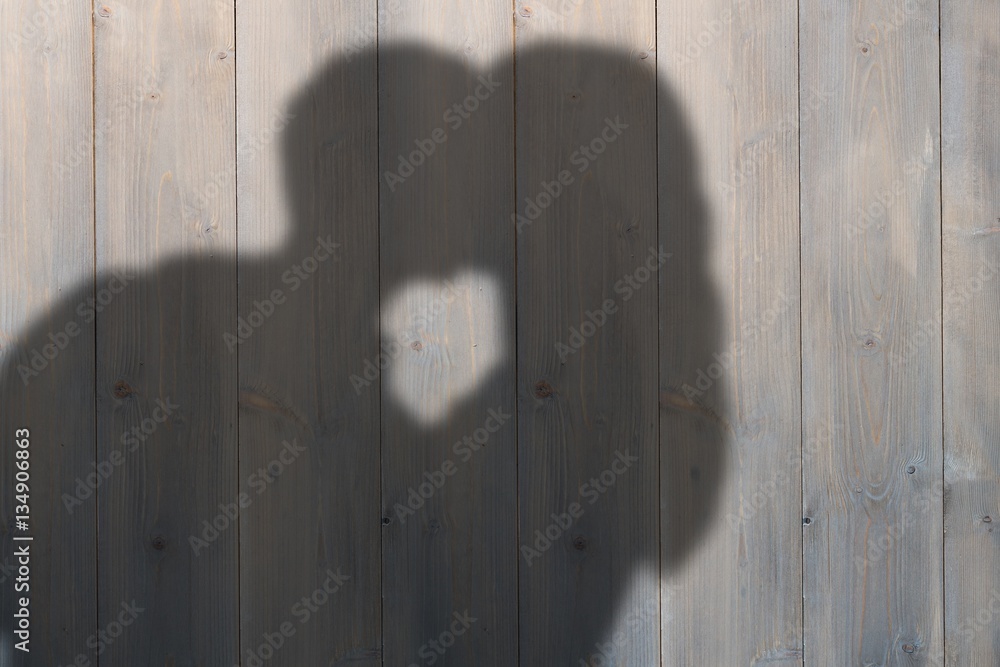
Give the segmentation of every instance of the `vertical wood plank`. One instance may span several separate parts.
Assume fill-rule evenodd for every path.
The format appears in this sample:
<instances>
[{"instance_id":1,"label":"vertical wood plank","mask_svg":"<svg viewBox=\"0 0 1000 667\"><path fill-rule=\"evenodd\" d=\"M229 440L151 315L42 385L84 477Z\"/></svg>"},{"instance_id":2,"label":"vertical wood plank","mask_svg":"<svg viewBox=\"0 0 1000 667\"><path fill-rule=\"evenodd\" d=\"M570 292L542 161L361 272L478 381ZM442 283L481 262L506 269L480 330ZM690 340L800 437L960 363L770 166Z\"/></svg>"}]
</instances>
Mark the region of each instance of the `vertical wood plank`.
<instances>
[{"instance_id":1,"label":"vertical wood plank","mask_svg":"<svg viewBox=\"0 0 1000 667\"><path fill-rule=\"evenodd\" d=\"M637 0L606 7L590 2L516 2L517 229L519 564L521 665L659 663L657 405L657 286L663 262L657 237L655 3Z\"/></svg>"},{"instance_id":2,"label":"vertical wood plank","mask_svg":"<svg viewBox=\"0 0 1000 667\"><path fill-rule=\"evenodd\" d=\"M512 24L510 4L493 0L411 3L380 1L379 61L380 249L381 338L388 365L381 371L383 512L385 664L512 665L517 663L516 464L514 409L514 237L509 215L514 197Z\"/></svg>"},{"instance_id":3,"label":"vertical wood plank","mask_svg":"<svg viewBox=\"0 0 1000 667\"><path fill-rule=\"evenodd\" d=\"M273 643L275 664L317 665L322 664L381 665L379 461L379 387L353 385L351 376L364 377L364 361L377 359L378 258L375 3L299 1L284 4L279 12L267 2L241 2L237 7L238 74L239 312L245 326L238 335L240 402L240 490L247 494L247 506L241 511L241 655L245 664L269 656Z\"/></svg>"},{"instance_id":4,"label":"vertical wood plank","mask_svg":"<svg viewBox=\"0 0 1000 667\"><path fill-rule=\"evenodd\" d=\"M78 481L94 471L94 323L77 313L76 306L92 296L93 254L93 149L91 8L77 2L59 8L53 3L29 0L3 3L0 7L0 184L0 262L3 278L0 312L0 361L3 371L0 413L0 512L3 540L0 550L0 612L3 616L0 650L0 665L69 664L81 653L93 657L85 642L96 630L96 505L92 499L64 506L63 494L74 494ZM16 432L27 428L30 457L28 532L15 529L15 517L26 514L15 497ZM30 653L16 650L13 621L16 600L30 593ZM16 549L28 545L30 552L30 592L20 586ZM27 534L33 541L12 541Z\"/></svg>"},{"instance_id":5,"label":"vertical wood plank","mask_svg":"<svg viewBox=\"0 0 1000 667\"><path fill-rule=\"evenodd\" d=\"M996 523L1000 518L1000 450L996 449L1000 431L997 407L1000 397L996 378L1000 375L1000 348L996 339L1000 325L1000 196L997 185L1000 174L1000 78L996 67L1000 44L1000 10L995 3L981 2L946 3L942 7L942 127L944 387L945 455L945 592L947 665L973 665L995 663L1000 639L997 622L1000 611L1000 555Z\"/></svg>"},{"instance_id":6,"label":"vertical wood plank","mask_svg":"<svg viewBox=\"0 0 1000 667\"><path fill-rule=\"evenodd\" d=\"M800 434L797 15L795 2L719 1L696 3L673 1L658 4L658 61L663 82L659 105L659 219L661 244L675 253L662 278L660 303L661 537L664 572L662 644L663 665L802 663L801 597ZM719 627L732 629L719 641Z\"/></svg>"},{"instance_id":7,"label":"vertical wood plank","mask_svg":"<svg viewBox=\"0 0 1000 667\"><path fill-rule=\"evenodd\" d=\"M938 2L898 2L802 3L800 25L801 87L832 90L834 98L801 123L801 174L803 298L803 347L804 437L838 425L834 439L807 460L803 473L805 639L807 664L932 664L942 653L941 374L940 328L935 319L941 303L940 242Z\"/></svg>"},{"instance_id":8,"label":"vertical wood plank","mask_svg":"<svg viewBox=\"0 0 1000 667\"><path fill-rule=\"evenodd\" d=\"M100 626L129 619L121 635L108 645L99 660L107 664L234 664L238 659L238 532L233 524L222 527L214 538L206 534L203 522L212 522L236 496L236 359L227 352L222 334L231 327L236 312L235 233L235 181L231 167L235 149L235 66L232 4L186 0L166 4L126 0L95 4L95 127L102 130L96 148L96 239L99 289L108 286L110 302L97 313L97 428L99 461L111 461L114 469L99 489L99 544ZM190 546L192 537L210 537L210 545L197 552Z\"/></svg>"}]
</instances>

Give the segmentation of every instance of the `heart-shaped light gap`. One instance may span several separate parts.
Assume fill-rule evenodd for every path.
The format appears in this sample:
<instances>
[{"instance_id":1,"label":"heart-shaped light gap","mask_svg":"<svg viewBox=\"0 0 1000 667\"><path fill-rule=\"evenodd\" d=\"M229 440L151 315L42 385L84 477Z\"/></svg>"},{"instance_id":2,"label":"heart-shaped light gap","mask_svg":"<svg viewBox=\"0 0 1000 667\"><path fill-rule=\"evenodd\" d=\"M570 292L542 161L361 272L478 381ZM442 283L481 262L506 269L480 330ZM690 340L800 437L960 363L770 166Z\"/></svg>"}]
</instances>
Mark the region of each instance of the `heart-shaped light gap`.
<instances>
[{"instance_id":1,"label":"heart-shaped light gap","mask_svg":"<svg viewBox=\"0 0 1000 667\"><path fill-rule=\"evenodd\" d=\"M387 394L417 423L429 427L443 422L453 407L480 387L504 359L507 348L507 326L504 320L503 291L495 277L481 270L464 269L443 280L416 278L395 289L384 302L381 311L382 343L390 362L381 374Z\"/></svg>"}]
</instances>

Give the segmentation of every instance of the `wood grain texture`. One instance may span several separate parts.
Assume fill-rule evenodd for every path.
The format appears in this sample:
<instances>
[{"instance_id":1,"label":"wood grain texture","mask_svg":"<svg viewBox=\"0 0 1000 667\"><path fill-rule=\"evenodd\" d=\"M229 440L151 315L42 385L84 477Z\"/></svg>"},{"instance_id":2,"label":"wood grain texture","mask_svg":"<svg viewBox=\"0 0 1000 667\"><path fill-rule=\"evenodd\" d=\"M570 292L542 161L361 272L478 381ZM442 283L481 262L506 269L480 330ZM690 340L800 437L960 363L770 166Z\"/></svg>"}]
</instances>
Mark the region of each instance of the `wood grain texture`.
<instances>
[{"instance_id":1,"label":"wood grain texture","mask_svg":"<svg viewBox=\"0 0 1000 667\"><path fill-rule=\"evenodd\" d=\"M129 0L95 6L95 127L102 129L96 148L96 212L97 288L110 290L109 302L97 315L97 428L99 461L120 461L99 490L99 542L100 626L134 617L100 657L101 664L234 664L238 659L238 530L227 525L202 552L190 545L236 496L236 358L227 352L222 333L232 326L236 310L236 263L222 251L235 245L235 180L229 167L235 152L233 17L231 5L184 0L168 4ZM124 273L113 283L113 271Z\"/></svg>"},{"instance_id":2,"label":"wood grain texture","mask_svg":"<svg viewBox=\"0 0 1000 667\"><path fill-rule=\"evenodd\" d=\"M618 664L655 664L659 661L657 406L657 272L662 266L656 220L656 87L654 2L622 2L609 12L596 3L516 2L517 233L519 585L520 660L524 665L589 664L603 659Z\"/></svg>"},{"instance_id":3,"label":"wood grain texture","mask_svg":"<svg viewBox=\"0 0 1000 667\"><path fill-rule=\"evenodd\" d=\"M514 238L509 216L514 198L512 28L509 2L398 3L390 0L379 3L379 158L381 339L389 361L381 375L382 421L383 579L385 646L384 664L510 665L517 663L517 523L514 359ZM429 643L456 629L454 644L441 651ZM456 615L474 618L456 625Z\"/></svg>"},{"instance_id":4,"label":"wood grain texture","mask_svg":"<svg viewBox=\"0 0 1000 667\"><path fill-rule=\"evenodd\" d=\"M989 2L943 3L942 9L942 121L944 390L945 454L945 623L948 665L984 665L996 663L1000 641L997 620L1000 609L1000 532L994 527L1000 518L1000 418L997 413L1000 367L1000 194L1000 75L996 66L1000 45L1000 8Z\"/></svg>"},{"instance_id":5,"label":"wood grain texture","mask_svg":"<svg viewBox=\"0 0 1000 667\"><path fill-rule=\"evenodd\" d=\"M55 11L49 2L19 1L0 5L0 178L0 263L4 276L0 306L0 356L3 405L0 411L0 480L3 543L0 549L0 612L3 616L0 665L69 664L80 653L89 653L85 641L97 629L96 546L96 505L92 498L67 510L61 495L74 492L78 480L94 471L94 323L79 316L74 307L94 292L78 283L93 276L93 135L90 11L79 3ZM23 597L15 548L30 544L31 654L15 651L12 620L16 599ZM19 429L30 430L29 532L31 543L10 539L26 533L15 529L15 517L25 514L15 499L15 433Z\"/></svg>"},{"instance_id":6,"label":"wood grain texture","mask_svg":"<svg viewBox=\"0 0 1000 667\"><path fill-rule=\"evenodd\" d=\"M941 302L940 243L938 3L898 2L884 4L856 3L803 3L800 9L800 89L830 90L834 96L801 124L802 299L803 311L803 439L829 430L835 436L807 459L803 470L805 658L807 664L931 664L942 653L941 388L940 327L934 323Z\"/></svg>"},{"instance_id":7,"label":"wood grain texture","mask_svg":"<svg viewBox=\"0 0 1000 667\"><path fill-rule=\"evenodd\" d=\"M269 655L268 637L287 635L272 659L277 665L381 665L379 422L378 384L355 388L350 378L365 375L364 360L377 360L378 251L376 70L373 54L376 14L375 3L300 1L283 6L280 13L268 2L240 2L237 13L239 126L238 137L240 253L239 315L251 324L238 348L240 395L240 487L252 503L241 512L241 652L244 662ZM294 456L284 442L305 448Z\"/></svg>"},{"instance_id":8,"label":"wood grain texture","mask_svg":"<svg viewBox=\"0 0 1000 667\"><path fill-rule=\"evenodd\" d=\"M1000 305L999 11L990 0L778 1L726 0L296 1L279 6L255 0L102 1L0 1L0 489L0 665L117 665L414 665L601 665L994 665L1000 644L998 396ZM28 427L32 437L33 656L15 652L8 620L14 609L14 431ZM98 656L90 638L132 604L143 610ZM446 647L456 616L475 619Z\"/></svg>"},{"instance_id":9,"label":"wood grain texture","mask_svg":"<svg viewBox=\"0 0 1000 667\"><path fill-rule=\"evenodd\" d=\"M664 665L802 664L800 479L798 133L797 15L795 2L719 2L669 2L658 5L658 56L662 93L659 102L660 241L675 254L662 276L660 306L660 474L664 584L662 603L662 656ZM718 628L732 628L720 642Z\"/></svg>"}]
</instances>

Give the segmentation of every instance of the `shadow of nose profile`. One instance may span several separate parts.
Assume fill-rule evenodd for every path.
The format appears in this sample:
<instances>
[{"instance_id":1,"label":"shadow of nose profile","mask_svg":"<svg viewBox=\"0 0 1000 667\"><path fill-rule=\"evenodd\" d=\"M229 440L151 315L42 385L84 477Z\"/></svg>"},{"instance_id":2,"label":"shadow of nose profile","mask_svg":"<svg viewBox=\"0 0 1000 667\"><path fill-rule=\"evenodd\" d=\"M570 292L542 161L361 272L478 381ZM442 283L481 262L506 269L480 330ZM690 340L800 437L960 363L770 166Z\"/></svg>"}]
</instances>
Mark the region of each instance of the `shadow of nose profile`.
<instances>
[{"instance_id":1,"label":"shadow of nose profile","mask_svg":"<svg viewBox=\"0 0 1000 667\"><path fill-rule=\"evenodd\" d=\"M658 583L634 584L643 571L665 576L689 557L713 521L727 431L718 366L720 315L706 265L708 230L695 153L677 101L651 59L629 51L553 43L482 65L419 45L393 45L331 61L292 99L280 138L290 231L281 248L259 256L196 252L121 278L122 290L88 303L114 276L99 275L22 334L4 369L3 433L14 433L44 402L63 417L32 424L34 476L46 489L37 511L68 551L78 549L97 581L57 571L71 554L40 546L38 584L48 600L65 599L65 612L40 613L40 631L55 637L67 619L101 628L130 599L149 609L101 658L112 664L153 664L169 653L183 664L251 664L264 637L288 620L294 628L269 664L426 664L461 665L659 663ZM93 323L39 370L32 361L66 322ZM329 583L327 573L339 582L301 625L295 602ZM47 656L66 665L87 647L53 638ZM15 480L10 451L4 450L4 489ZM13 613L10 580L2 582L4 614ZM236 499L239 513L206 529ZM213 627L240 629L233 637L206 636ZM6 497L0 500L6 527L15 513ZM241 229L269 224L241 214ZM97 438L97 458L79 434Z\"/></svg>"}]
</instances>

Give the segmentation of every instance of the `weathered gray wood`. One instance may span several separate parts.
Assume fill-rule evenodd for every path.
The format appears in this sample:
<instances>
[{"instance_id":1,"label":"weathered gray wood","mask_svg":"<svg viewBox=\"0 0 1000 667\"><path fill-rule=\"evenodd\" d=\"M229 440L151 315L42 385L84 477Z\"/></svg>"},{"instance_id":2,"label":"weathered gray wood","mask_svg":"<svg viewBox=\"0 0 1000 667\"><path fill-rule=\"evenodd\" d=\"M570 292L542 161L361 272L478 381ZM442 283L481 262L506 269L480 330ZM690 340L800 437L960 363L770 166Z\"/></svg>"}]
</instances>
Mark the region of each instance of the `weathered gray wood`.
<instances>
[{"instance_id":1,"label":"weathered gray wood","mask_svg":"<svg viewBox=\"0 0 1000 667\"><path fill-rule=\"evenodd\" d=\"M1000 416L996 410L1000 399L1000 342L1000 188L1000 73L997 69L997 54L1000 49L1000 9L994 2L977 1L960 3L948 2L942 6L942 128L944 385L945 459L945 622L948 665L996 664L1000 642L1000 556L997 523L1000 519Z\"/></svg>"},{"instance_id":2,"label":"weathered gray wood","mask_svg":"<svg viewBox=\"0 0 1000 667\"><path fill-rule=\"evenodd\" d=\"M514 665L517 661L517 532L514 315L514 231L508 216L514 198L512 29L509 3L452 1L433 5L388 1L379 4L379 156L381 337L389 362L380 375L382 403L382 511L388 522L383 529L385 664L417 664L472 665ZM462 631L444 653L428 643L453 628ZM456 614L475 618L453 626Z\"/></svg>"},{"instance_id":3,"label":"weathered gray wood","mask_svg":"<svg viewBox=\"0 0 1000 667\"><path fill-rule=\"evenodd\" d=\"M805 661L810 664L929 665L942 650L941 375L940 327L934 321L941 303L940 246L938 11L937 2L898 2L886 3L802 3L800 10L800 89L830 90L832 98L801 123L801 171L804 439L829 430L835 435L806 460L803 470Z\"/></svg>"},{"instance_id":4,"label":"weathered gray wood","mask_svg":"<svg viewBox=\"0 0 1000 667\"><path fill-rule=\"evenodd\" d=\"M240 394L240 486L251 502L241 517L241 657L268 656L268 638L289 629L272 659L273 665L381 665L380 585L379 434L379 383L354 390L352 375L364 376L364 361L378 356L377 87L374 48L376 4L307 1L284 4L279 12L271 2L247 2L238 4L239 98L238 136L240 251L239 315L247 320L264 311L263 320L238 347ZM305 450L282 459L283 442L296 443ZM270 482L259 470L281 470ZM274 299L273 315L262 304ZM322 243L340 246L327 251Z\"/></svg>"},{"instance_id":5,"label":"weathered gray wood","mask_svg":"<svg viewBox=\"0 0 1000 667\"><path fill-rule=\"evenodd\" d=\"M290 622L292 629L270 664L422 664L420 649L466 610L477 619L436 664L580 664L606 648L620 664L941 664L993 664L996 651L997 396L998 260L996 70L1000 13L986 0L942 4L942 95L938 89L938 1L770 3L744 1L440 3L260 2L98 3L0 2L0 351L2 355L0 615L12 614L13 432L24 425L32 432L34 649L29 661L0 640L0 666L98 661L86 641L133 600L145 610L99 658L106 664L237 664ZM524 552L622 448L640 458L529 566ZM581 174L570 156L617 114L630 126ZM659 245L673 256L627 303L613 286ZM80 330L26 388L17 369L72 321ZM455 129L442 116L491 72L501 84ZM401 184L385 177L439 126L448 136ZM282 276L318 248L317 236L340 245L296 290ZM486 426L490 408L513 414L467 461L452 445ZM277 288L287 298L231 352L227 339ZM527 225L510 221L553 182L565 167L573 180ZM350 576L304 623L295 603L321 589L331 572ZM80 480L119 453L123 459L90 497L73 501ZM409 515L410 494L450 460L456 471ZM124 270L126 287L92 320L80 312ZM127 435L157 414L158 400L179 406L132 451ZM261 488L259 471L278 458L287 440L306 448ZM591 336L573 337L607 297L617 308ZM196 553L191 543L216 518L228 526ZM238 520L220 519L242 491L251 499ZM459 283L454 300L435 310L446 279Z\"/></svg>"},{"instance_id":6,"label":"weathered gray wood","mask_svg":"<svg viewBox=\"0 0 1000 667\"><path fill-rule=\"evenodd\" d=\"M96 504L92 497L67 510L62 494L74 495L78 481L94 471L94 323L77 314L75 307L94 292L76 285L93 274L93 191L91 34L89 7L76 3L55 10L49 2L22 0L0 4L0 264L3 274L0 303L0 362L2 366L0 420L0 511L3 541L0 550L0 613L3 617L0 644L0 666L69 664L81 653L93 657L85 642L96 630ZM16 650L12 632L16 601L27 593L15 587L19 563L13 552L27 543L30 551L30 654ZM27 533L15 528L15 517L25 514L15 499L15 454L18 429L29 429L29 513ZM32 542L11 539L31 535Z\"/></svg>"},{"instance_id":7,"label":"weathered gray wood","mask_svg":"<svg viewBox=\"0 0 1000 667\"><path fill-rule=\"evenodd\" d=\"M656 215L656 87L654 2L622 2L610 12L593 3L538 2L516 4L517 214L518 403L520 654L523 665L590 664L603 651L614 664L649 665L659 662L658 609L657 303L658 241Z\"/></svg>"},{"instance_id":8,"label":"weathered gray wood","mask_svg":"<svg viewBox=\"0 0 1000 667\"><path fill-rule=\"evenodd\" d=\"M664 572L662 643L663 665L801 664L800 410L797 41L796 2L684 2L680 0L658 4L658 60L662 79L659 103L659 218L661 244L674 254L660 279L661 537ZM803 106L815 103L813 91L802 91Z\"/></svg>"},{"instance_id":9,"label":"weathered gray wood","mask_svg":"<svg viewBox=\"0 0 1000 667\"><path fill-rule=\"evenodd\" d=\"M126 285L97 316L97 429L99 461L121 460L99 491L99 621L102 626L139 614L100 656L101 664L234 664L238 659L238 530L232 521L196 556L189 540L204 535L203 521L212 522L236 496L236 357L228 353L222 334L233 326L236 310L236 264L230 257L235 243L235 180L229 167L235 151L235 67L232 5L184 0L167 5L129 0L95 5L95 128L101 130L96 147L96 239L99 288L110 282L109 271L127 268ZM123 609L132 604L144 611Z\"/></svg>"}]
</instances>

